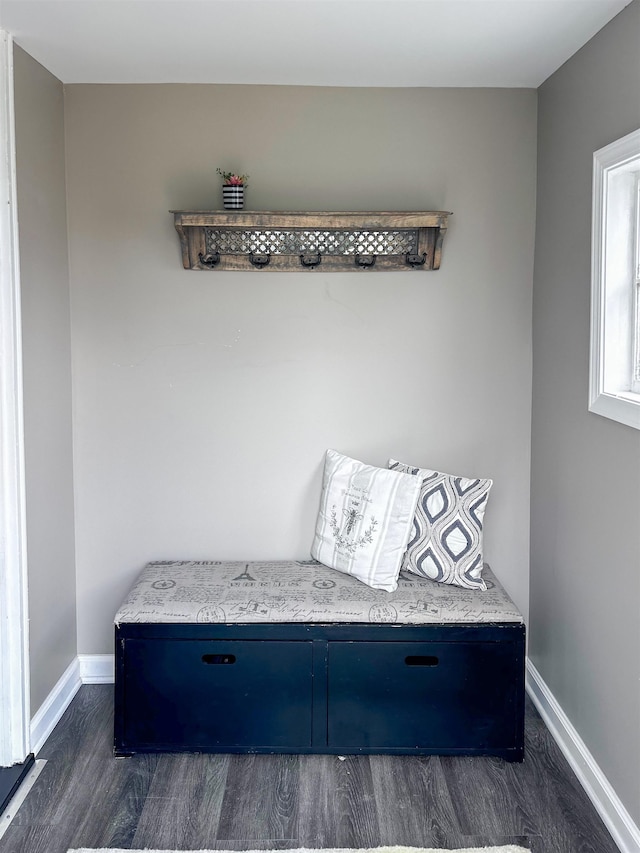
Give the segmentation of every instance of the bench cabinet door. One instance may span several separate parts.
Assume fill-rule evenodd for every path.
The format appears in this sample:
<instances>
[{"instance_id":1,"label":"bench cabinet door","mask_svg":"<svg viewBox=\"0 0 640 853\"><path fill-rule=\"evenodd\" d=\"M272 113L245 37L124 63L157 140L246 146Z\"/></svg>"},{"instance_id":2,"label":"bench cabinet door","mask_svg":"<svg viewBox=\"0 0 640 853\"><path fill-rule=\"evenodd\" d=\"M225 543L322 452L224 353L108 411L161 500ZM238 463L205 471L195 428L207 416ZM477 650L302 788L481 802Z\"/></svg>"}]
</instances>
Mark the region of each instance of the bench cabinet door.
<instances>
[{"instance_id":1,"label":"bench cabinet door","mask_svg":"<svg viewBox=\"0 0 640 853\"><path fill-rule=\"evenodd\" d=\"M388 642L362 643L332 642L329 647L328 704L328 740L331 747L367 747L443 749L449 750L507 748L516 742L518 735L518 696L522 689L522 659L514 643L481 642L419 643Z\"/></svg>"},{"instance_id":2,"label":"bench cabinet door","mask_svg":"<svg viewBox=\"0 0 640 853\"><path fill-rule=\"evenodd\" d=\"M193 749L248 748L311 747L312 672L311 642L185 640L173 639L126 639L124 650L124 748Z\"/></svg>"}]
</instances>

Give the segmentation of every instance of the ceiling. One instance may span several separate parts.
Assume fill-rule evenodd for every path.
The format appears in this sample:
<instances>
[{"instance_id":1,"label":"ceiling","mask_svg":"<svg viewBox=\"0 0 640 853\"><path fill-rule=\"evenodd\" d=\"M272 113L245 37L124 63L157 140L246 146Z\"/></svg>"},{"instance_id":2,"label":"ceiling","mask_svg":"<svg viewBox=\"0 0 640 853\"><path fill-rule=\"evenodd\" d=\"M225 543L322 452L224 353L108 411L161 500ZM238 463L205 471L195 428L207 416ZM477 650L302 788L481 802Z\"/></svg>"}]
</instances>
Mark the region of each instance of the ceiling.
<instances>
[{"instance_id":1,"label":"ceiling","mask_svg":"<svg viewBox=\"0 0 640 853\"><path fill-rule=\"evenodd\" d=\"M0 0L0 27L11 33L16 42L64 83L228 83L345 86L376 86L537 87L625 6L631 0Z\"/></svg>"}]
</instances>

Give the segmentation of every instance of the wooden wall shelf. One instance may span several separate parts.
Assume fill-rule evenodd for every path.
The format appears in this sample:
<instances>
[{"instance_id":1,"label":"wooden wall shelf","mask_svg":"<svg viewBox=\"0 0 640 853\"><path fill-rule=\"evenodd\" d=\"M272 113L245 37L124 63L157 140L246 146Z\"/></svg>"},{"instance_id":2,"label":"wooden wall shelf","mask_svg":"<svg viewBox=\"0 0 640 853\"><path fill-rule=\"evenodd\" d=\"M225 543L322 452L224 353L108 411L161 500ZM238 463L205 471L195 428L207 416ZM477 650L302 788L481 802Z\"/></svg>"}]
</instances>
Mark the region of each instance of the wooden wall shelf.
<instances>
[{"instance_id":1,"label":"wooden wall shelf","mask_svg":"<svg viewBox=\"0 0 640 853\"><path fill-rule=\"evenodd\" d=\"M180 238L184 268L192 270L263 271L321 271L330 272L386 270L437 270L440 266L443 240L450 213L441 211L397 212L282 212L260 211L171 211L174 215L174 224Z\"/></svg>"}]
</instances>

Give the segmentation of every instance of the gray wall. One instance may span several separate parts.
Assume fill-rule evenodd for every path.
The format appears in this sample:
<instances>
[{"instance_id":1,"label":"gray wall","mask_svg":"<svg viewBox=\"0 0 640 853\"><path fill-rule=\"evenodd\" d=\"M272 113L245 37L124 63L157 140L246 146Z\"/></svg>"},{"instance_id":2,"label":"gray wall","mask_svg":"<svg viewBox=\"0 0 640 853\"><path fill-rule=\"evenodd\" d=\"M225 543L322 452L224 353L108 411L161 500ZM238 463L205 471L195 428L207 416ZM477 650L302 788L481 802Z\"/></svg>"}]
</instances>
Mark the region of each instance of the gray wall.
<instances>
[{"instance_id":1,"label":"gray wall","mask_svg":"<svg viewBox=\"0 0 640 853\"><path fill-rule=\"evenodd\" d=\"M640 432L588 412L591 192L592 152L640 127L640 3L636 0L544 84L539 91L539 147L537 229L534 298L534 362L533 401L530 656L636 822L640 823L640 528Z\"/></svg>"},{"instance_id":2,"label":"gray wall","mask_svg":"<svg viewBox=\"0 0 640 853\"><path fill-rule=\"evenodd\" d=\"M398 90L176 85L121 86L71 85L64 89L74 356L74 422L79 652L111 652L113 612L139 569L151 558L307 558L312 539L325 449L329 447L383 466L389 457L457 473L495 478L486 517L486 555L524 612L528 609L531 323L535 189L536 92L529 90ZM255 209L446 209L454 212L439 273L305 274L192 272L183 270L169 209L220 207L220 185L215 166L250 172L248 206Z\"/></svg>"},{"instance_id":3,"label":"gray wall","mask_svg":"<svg viewBox=\"0 0 640 853\"><path fill-rule=\"evenodd\" d=\"M29 605L29 625L32 712L36 711L77 653L74 536L70 332L65 185L63 84L18 47L15 48L15 95L19 237L21 263L23 355Z\"/></svg>"}]
</instances>

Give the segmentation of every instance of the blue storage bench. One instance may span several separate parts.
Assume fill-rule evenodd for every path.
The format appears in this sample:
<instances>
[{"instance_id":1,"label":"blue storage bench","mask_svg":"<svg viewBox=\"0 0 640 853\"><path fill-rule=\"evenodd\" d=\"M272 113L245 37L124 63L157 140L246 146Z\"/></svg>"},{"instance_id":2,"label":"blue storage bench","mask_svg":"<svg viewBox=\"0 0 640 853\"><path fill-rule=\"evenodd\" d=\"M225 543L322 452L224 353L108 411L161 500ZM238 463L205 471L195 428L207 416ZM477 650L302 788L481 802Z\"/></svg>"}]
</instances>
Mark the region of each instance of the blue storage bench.
<instances>
[{"instance_id":1,"label":"blue storage bench","mask_svg":"<svg viewBox=\"0 0 640 853\"><path fill-rule=\"evenodd\" d=\"M115 755L143 752L372 753L466 755L496 755L515 762L523 759L525 626L522 617L487 566L484 573L488 591L471 591L402 573L395 593L382 592L315 562L219 562L166 561L151 563L144 569L116 615Z\"/></svg>"}]
</instances>

